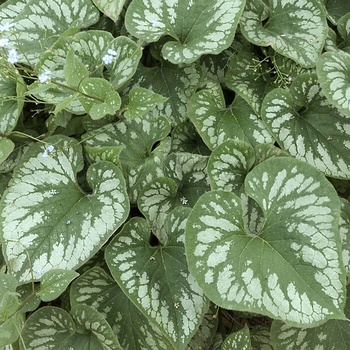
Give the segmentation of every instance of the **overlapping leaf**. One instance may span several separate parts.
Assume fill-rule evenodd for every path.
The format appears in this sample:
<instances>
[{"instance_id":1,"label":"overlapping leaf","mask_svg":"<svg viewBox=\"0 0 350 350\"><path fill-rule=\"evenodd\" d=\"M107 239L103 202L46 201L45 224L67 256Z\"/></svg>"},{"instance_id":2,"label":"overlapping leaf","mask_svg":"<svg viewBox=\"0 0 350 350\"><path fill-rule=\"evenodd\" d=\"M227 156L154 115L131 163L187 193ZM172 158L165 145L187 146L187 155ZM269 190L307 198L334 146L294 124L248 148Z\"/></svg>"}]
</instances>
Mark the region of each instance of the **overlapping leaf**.
<instances>
[{"instance_id":1,"label":"overlapping leaf","mask_svg":"<svg viewBox=\"0 0 350 350\"><path fill-rule=\"evenodd\" d=\"M133 302L147 317L152 322L157 325L168 338L174 347L179 350L183 349L197 330L208 307L206 298L195 280L188 271L184 246L184 230L189 209L183 208L178 208L169 214L166 225L167 229L168 240L165 245L151 246L149 242L151 232L148 224L144 219L135 217L127 223L106 249L106 261L113 276L123 290Z\"/></svg>"},{"instance_id":2,"label":"overlapping leaf","mask_svg":"<svg viewBox=\"0 0 350 350\"><path fill-rule=\"evenodd\" d=\"M208 148L212 150L222 143L229 139L238 139L249 142L253 144L264 143L271 143L272 139L269 133L258 117L243 99L236 98L231 108L226 108L224 99L215 99L209 90L203 90L195 93L188 103L188 116L201 136Z\"/></svg>"},{"instance_id":3,"label":"overlapping leaf","mask_svg":"<svg viewBox=\"0 0 350 350\"><path fill-rule=\"evenodd\" d=\"M171 344L158 328L148 321L147 317L142 314L124 293L108 273L99 268L94 267L79 278L73 283L70 294L72 307L79 304L86 304L93 307L104 316L113 329L116 330L116 334L123 350L128 350L146 349L151 350L155 349L163 350L167 350L171 349Z\"/></svg>"},{"instance_id":4,"label":"overlapping leaf","mask_svg":"<svg viewBox=\"0 0 350 350\"><path fill-rule=\"evenodd\" d=\"M304 74L294 81L289 92L280 88L273 90L265 96L262 107L262 117L265 124L275 137L282 148L293 156L310 164L329 176L350 179L350 144L349 140L350 132L350 124L347 118L329 104L321 92L315 75Z\"/></svg>"},{"instance_id":5,"label":"overlapping leaf","mask_svg":"<svg viewBox=\"0 0 350 350\"><path fill-rule=\"evenodd\" d=\"M276 51L292 59L302 66L307 67L315 67L317 58L321 52L327 36L328 30L325 11L322 4L317 0L293 0L285 1L281 0L269 1L269 6L268 10L269 16L267 23L263 25L262 21L265 20L266 9L262 0L252 0L248 2L240 20L240 27L245 37L251 42L256 45L263 46L270 46Z\"/></svg>"},{"instance_id":6,"label":"overlapping leaf","mask_svg":"<svg viewBox=\"0 0 350 350\"><path fill-rule=\"evenodd\" d=\"M249 327L248 329L247 325L241 330L233 333L228 336L223 343L221 349L224 350L238 349L243 350L252 350L252 346L251 345Z\"/></svg>"},{"instance_id":7,"label":"overlapping leaf","mask_svg":"<svg viewBox=\"0 0 350 350\"><path fill-rule=\"evenodd\" d=\"M162 53L165 59L175 64L184 63L191 63L198 59L202 54L217 54L229 47L233 39L237 25L245 4L245 0L217 0L215 3L209 0L203 1L196 0L185 3L177 0L171 2L134 0L128 8L125 22L127 30L133 35L144 40L148 43L157 41L163 36L171 36L176 41L169 41L163 46Z\"/></svg>"},{"instance_id":8,"label":"overlapping leaf","mask_svg":"<svg viewBox=\"0 0 350 350\"><path fill-rule=\"evenodd\" d=\"M296 326L310 326L319 324L328 319L344 319L343 306L345 295L345 276L342 264L340 240L338 226L340 211L340 204L336 193L324 176L311 166L291 158L280 157L269 159L253 168L245 180L245 191L262 209L265 220L258 232L251 232L244 226L242 201L233 193L219 190L207 192L196 203L187 221L185 246L190 270L208 297L218 305L227 308L264 314Z\"/></svg>"},{"instance_id":9,"label":"overlapping leaf","mask_svg":"<svg viewBox=\"0 0 350 350\"><path fill-rule=\"evenodd\" d=\"M46 271L57 268L74 269L81 265L97 252L110 236L125 220L129 211L129 204L125 187L125 182L121 172L115 165L109 162L100 162L92 165L88 170L86 176L87 181L92 190L91 194L84 193L77 182L76 175L82 169L83 163L81 148L75 141L61 135L47 139L47 143L39 143L34 145L25 155L15 171L11 182L0 203L1 212L0 225L0 232L3 244L3 250L9 271L21 282L37 279Z\"/></svg>"},{"instance_id":10,"label":"overlapping leaf","mask_svg":"<svg viewBox=\"0 0 350 350\"><path fill-rule=\"evenodd\" d=\"M98 7L100 11L110 18L115 22L117 21L121 12L126 1L127 0L93 0L93 3Z\"/></svg>"},{"instance_id":11,"label":"overlapping leaf","mask_svg":"<svg viewBox=\"0 0 350 350\"><path fill-rule=\"evenodd\" d=\"M335 51L333 52L326 52L318 59L316 68L317 72L317 76L323 92L324 94L331 103L343 113L349 117L350 115L350 86L348 78L350 70L350 54L342 51Z\"/></svg>"}]
</instances>

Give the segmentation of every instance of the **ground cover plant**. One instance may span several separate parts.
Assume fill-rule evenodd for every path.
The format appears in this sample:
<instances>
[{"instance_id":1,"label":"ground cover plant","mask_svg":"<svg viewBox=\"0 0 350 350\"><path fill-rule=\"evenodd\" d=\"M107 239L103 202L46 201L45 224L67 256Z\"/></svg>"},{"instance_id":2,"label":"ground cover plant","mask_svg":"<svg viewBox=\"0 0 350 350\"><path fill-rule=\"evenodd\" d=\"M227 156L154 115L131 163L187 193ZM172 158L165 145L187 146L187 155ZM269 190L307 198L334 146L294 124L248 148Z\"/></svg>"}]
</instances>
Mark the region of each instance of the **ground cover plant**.
<instances>
[{"instance_id":1,"label":"ground cover plant","mask_svg":"<svg viewBox=\"0 0 350 350\"><path fill-rule=\"evenodd\" d=\"M350 3L344 0L131 0L0 0L0 234L2 252L0 258L0 349L50 349L99 350L167 349L347 350L350 343L350 302L347 284L350 266Z\"/></svg>"}]
</instances>

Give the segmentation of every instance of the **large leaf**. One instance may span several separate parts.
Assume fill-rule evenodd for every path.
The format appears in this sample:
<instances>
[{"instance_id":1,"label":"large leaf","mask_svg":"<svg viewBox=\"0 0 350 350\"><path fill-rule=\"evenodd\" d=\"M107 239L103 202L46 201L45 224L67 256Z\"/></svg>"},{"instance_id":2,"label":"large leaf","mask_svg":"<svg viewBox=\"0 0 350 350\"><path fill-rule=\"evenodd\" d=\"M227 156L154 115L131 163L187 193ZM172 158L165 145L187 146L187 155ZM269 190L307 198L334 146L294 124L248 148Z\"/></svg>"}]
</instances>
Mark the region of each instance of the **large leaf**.
<instances>
[{"instance_id":1,"label":"large leaf","mask_svg":"<svg viewBox=\"0 0 350 350\"><path fill-rule=\"evenodd\" d=\"M207 192L196 203L188 219L185 244L189 268L208 297L218 305L225 308L260 313L296 326L314 326L328 319L345 319L342 309L345 297L345 277L341 256L341 245L338 227L340 211L340 202L334 189L322 174L309 165L291 158L280 157L269 159L253 168L245 180L245 192L260 206L265 219L258 232L252 232L244 225L242 200L232 193L220 190Z\"/></svg>"},{"instance_id":2,"label":"large leaf","mask_svg":"<svg viewBox=\"0 0 350 350\"><path fill-rule=\"evenodd\" d=\"M195 61L203 54L217 54L229 47L233 39L237 25L245 4L245 0L219 0L215 2L208 0L196 0L184 3L178 0L164 2L159 0L153 1L133 0L127 11L125 24L128 31L133 35L144 40L148 43L157 41L163 36L169 36L177 41L169 41L163 46L162 53L165 59L175 64L184 63L191 63Z\"/></svg>"},{"instance_id":3,"label":"large leaf","mask_svg":"<svg viewBox=\"0 0 350 350\"><path fill-rule=\"evenodd\" d=\"M57 39L57 36L69 29L74 28L78 29L87 27L97 22L99 17L99 12L90 0L50 0L43 2L39 0L30 0L24 7L17 17L12 21L17 24L13 28L14 33L11 45L15 47L21 46L18 55L20 62L33 65L38 62L40 55L45 48L49 48Z\"/></svg>"},{"instance_id":4,"label":"large leaf","mask_svg":"<svg viewBox=\"0 0 350 350\"><path fill-rule=\"evenodd\" d=\"M316 68L317 70L317 75L324 94L331 103L342 112L349 117L350 115L350 89L349 78L348 78L350 70L350 54L342 51L334 51L332 52L328 52L324 54L318 59Z\"/></svg>"},{"instance_id":5,"label":"large leaf","mask_svg":"<svg viewBox=\"0 0 350 350\"><path fill-rule=\"evenodd\" d=\"M298 328L287 325L279 321L273 321L271 329L271 339L275 350L296 350L303 349L348 350L350 342L350 325L349 320L345 321L341 320L330 320L319 327L311 328ZM345 313L347 317L350 317L350 299L348 293L345 309Z\"/></svg>"},{"instance_id":6,"label":"large leaf","mask_svg":"<svg viewBox=\"0 0 350 350\"><path fill-rule=\"evenodd\" d=\"M321 52L327 36L328 30L325 11L322 5L318 0L290 0L286 1L282 0L269 1L269 7L268 11L270 15L266 24L262 23L265 13L264 2L261 0L250 0L247 4L240 21L240 27L245 37L254 44L260 46L270 46L276 51L292 59L304 67L315 67L317 58Z\"/></svg>"},{"instance_id":7,"label":"large leaf","mask_svg":"<svg viewBox=\"0 0 350 350\"><path fill-rule=\"evenodd\" d=\"M100 249L110 236L125 220L129 211L129 204L126 192L124 179L120 170L113 164L109 162L100 162L92 165L88 170L86 176L87 181L92 190L91 194L84 193L77 182L76 173L82 170L83 162L81 146L75 141L61 135L46 139L46 143L35 144L25 155L15 171L11 182L0 203L0 232L3 244L3 250L9 270L20 282L24 282L39 278L43 273L55 268L70 269L75 269L85 262Z\"/></svg>"},{"instance_id":8,"label":"large leaf","mask_svg":"<svg viewBox=\"0 0 350 350\"><path fill-rule=\"evenodd\" d=\"M188 116L201 136L206 145L212 150L225 141L229 139L238 139L249 142L253 144L264 143L271 143L272 139L269 133L264 126L259 118L247 104L243 99L236 98L233 104L230 108L226 108L225 102L223 98L219 99L215 98L209 90L202 90L192 96L188 103Z\"/></svg>"},{"instance_id":9,"label":"large leaf","mask_svg":"<svg viewBox=\"0 0 350 350\"><path fill-rule=\"evenodd\" d=\"M172 347L170 343L157 327L148 321L147 317L143 315L124 293L109 274L100 268L94 267L79 278L73 283L70 292L71 302L72 306L80 304L86 304L92 306L99 312L104 315L109 324L115 331L121 345L124 350L133 350L144 349L151 350L155 349L164 350L168 350Z\"/></svg>"},{"instance_id":10,"label":"large leaf","mask_svg":"<svg viewBox=\"0 0 350 350\"><path fill-rule=\"evenodd\" d=\"M166 225L168 237L167 244L163 246L150 246L150 227L144 219L135 217L127 223L106 249L106 261L113 276L122 289L135 304L147 317L151 322L155 323L170 340L175 349L183 349L197 330L208 307L207 300L193 277L188 271L184 246L184 230L189 209L183 208L178 208L169 214Z\"/></svg>"},{"instance_id":11,"label":"large leaf","mask_svg":"<svg viewBox=\"0 0 350 350\"><path fill-rule=\"evenodd\" d=\"M292 84L289 92L280 88L273 90L265 96L262 107L262 117L266 125L281 147L293 156L312 165L329 176L340 178L350 178L350 124L345 116L341 114L327 102L320 90L315 74L305 74L298 77Z\"/></svg>"}]
</instances>

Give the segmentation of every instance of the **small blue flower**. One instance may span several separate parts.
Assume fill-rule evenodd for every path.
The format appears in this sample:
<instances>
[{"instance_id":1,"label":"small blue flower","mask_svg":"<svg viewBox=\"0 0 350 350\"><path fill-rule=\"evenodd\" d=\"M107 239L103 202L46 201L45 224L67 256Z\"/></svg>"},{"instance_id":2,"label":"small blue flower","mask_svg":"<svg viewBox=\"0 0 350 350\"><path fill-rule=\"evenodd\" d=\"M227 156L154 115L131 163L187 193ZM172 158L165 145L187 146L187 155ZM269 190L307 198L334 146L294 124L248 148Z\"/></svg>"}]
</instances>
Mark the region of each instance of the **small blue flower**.
<instances>
[{"instance_id":1,"label":"small blue flower","mask_svg":"<svg viewBox=\"0 0 350 350\"><path fill-rule=\"evenodd\" d=\"M51 71L46 69L45 71L38 76L38 79L40 83L44 83L48 81L49 79L50 81L50 77L52 73Z\"/></svg>"},{"instance_id":2,"label":"small blue flower","mask_svg":"<svg viewBox=\"0 0 350 350\"><path fill-rule=\"evenodd\" d=\"M108 55L103 56L102 60L104 63L105 64L111 64L113 60L113 56L106 54Z\"/></svg>"},{"instance_id":3,"label":"small blue flower","mask_svg":"<svg viewBox=\"0 0 350 350\"><path fill-rule=\"evenodd\" d=\"M0 41L0 47L6 47L9 43L9 39L5 38L1 38Z\"/></svg>"},{"instance_id":4,"label":"small blue flower","mask_svg":"<svg viewBox=\"0 0 350 350\"><path fill-rule=\"evenodd\" d=\"M14 64L18 62L18 54L16 49L10 49L8 52L8 62Z\"/></svg>"}]
</instances>

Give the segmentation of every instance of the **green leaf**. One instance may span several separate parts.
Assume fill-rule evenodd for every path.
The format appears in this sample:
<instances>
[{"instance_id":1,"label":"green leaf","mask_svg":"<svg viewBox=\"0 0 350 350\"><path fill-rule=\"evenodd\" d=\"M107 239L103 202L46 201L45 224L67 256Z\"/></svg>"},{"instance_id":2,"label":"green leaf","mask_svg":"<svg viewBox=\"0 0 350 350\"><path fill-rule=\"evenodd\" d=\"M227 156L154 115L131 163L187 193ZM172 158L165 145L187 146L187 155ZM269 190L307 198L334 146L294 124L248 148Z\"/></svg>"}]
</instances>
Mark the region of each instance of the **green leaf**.
<instances>
[{"instance_id":1,"label":"green leaf","mask_svg":"<svg viewBox=\"0 0 350 350\"><path fill-rule=\"evenodd\" d=\"M169 41L163 46L162 53L164 58L175 64L184 63L191 63L197 60L201 55L208 54L217 54L229 47L233 40L237 25L245 4L245 0L219 0L214 3L211 1L192 1L185 4L180 1L164 2L158 0L154 2L135 0L129 6L126 15L125 24L128 31L133 35L149 43L158 41L163 36L169 36L177 41Z\"/></svg>"},{"instance_id":2,"label":"green leaf","mask_svg":"<svg viewBox=\"0 0 350 350\"><path fill-rule=\"evenodd\" d=\"M67 84L78 88L83 79L88 77L89 76L89 72L85 65L83 64L75 54L73 48L71 48L68 53L66 59L65 65L64 68L64 76L67 83Z\"/></svg>"},{"instance_id":3,"label":"green leaf","mask_svg":"<svg viewBox=\"0 0 350 350\"><path fill-rule=\"evenodd\" d=\"M345 319L342 309L345 296L345 278L344 269L342 265L340 239L338 228L340 209L339 199L333 187L320 172L307 164L291 158L281 157L269 159L253 168L245 180L245 190L247 195L258 204L263 212L264 221L257 232L251 232L244 222L242 200L232 193L219 190L207 192L196 203L188 219L185 237L186 253L190 270L207 296L218 305L224 308L253 312L269 316L295 326L315 326L329 319Z\"/></svg>"},{"instance_id":4,"label":"green leaf","mask_svg":"<svg viewBox=\"0 0 350 350\"><path fill-rule=\"evenodd\" d=\"M74 306L83 303L94 307L96 310L104 315L107 321L115 331L119 341L123 349L133 349L137 350L146 349L152 350L153 349L166 350L171 349L171 344L158 328L148 321L147 317L143 315L124 293L112 278L112 277L103 270L97 267L94 267L73 282L70 292L71 304Z\"/></svg>"},{"instance_id":5,"label":"green leaf","mask_svg":"<svg viewBox=\"0 0 350 350\"><path fill-rule=\"evenodd\" d=\"M271 143L272 139L270 135L258 117L244 100L237 98L231 108L226 108L224 99L216 99L209 90L202 90L192 96L188 103L188 116L196 128L198 132L209 149L213 150L219 145L229 139L237 139L255 144L262 143Z\"/></svg>"},{"instance_id":6,"label":"green leaf","mask_svg":"<svg viewBox=\"0 0 350 350\"><path fill-rule=\"evenodd\" d=\"M246 324L245 327L241 330L233 333L228 336L223 343L221 349L224 350L251 350L253 349L251 345L249 328Z\"/></svg>"},{"instance_id":7,"label":"green leaf","mask_svg":"<svg viewBox=\"0 0 350 350\"><path fill-rule=\"evenodd\" d=\"M5 60L0 57L0 64L1 68L0 75L0 134L7 135L15 128L24 105L24 94L26 90L26 85L22 77L14 67Z\"/></svg>"},{"instance_id":8,"label":"green leaf","mask_svg":"<svg viewBox=\"0 0 350 350\"><path fill-rule=\"evenodd\" d=\"M135 304L147 317L152 322L158 326L171 342L175 349L183 349L197 330L208 307L208 302L195 280L189 273L187 267L185 251L183 243L184 237L184 230L189 210L185 208L177 208L168 215L166 222L166 230L168 237L168 243L163 246L151 246L149 242L151 233L149 225L144 219L135 217L127 223L106 249L106 261L113 276L122 289Z\"/></svg>"},{"instance_id":9,"label":"green leaf","mask_svg":"<svg viewBox=\"0 0 350 350\"><path fill-rule=\"evenodd\" d=\"M84 193L77 182L76 173L82 170L83 162L81 146L75 141L62 135L46 138L45 143L37 143L25 154L15 171L11 182L0 203L0 233L2 238L3 250L9 271L21 282L39 279L43 273L56 268L69 269L73 270L80 266L96 253L112 234L125 220L129 212L129 203L127 197L124 179L120 170L113 164L109 162L101 162L94 164L87 170L86 179L93 192L89 194Z\"/></svg>"},{"instance_id":10,"label":"green leaf","mask_svg":"<svg viewBox=\"0 0 350 350\"><path fill-rule=\"evenodd\" d=\"M249 144L243 141L235 140L229 140L216 147L209 158L208 165L208 173L211 189L215 190L220 189L227 191L236 193L238 196L242 191L245 177L253 166L255 161L255 153L253 147Z\"/></svg>"},{"instance_id":11,"label":"green leaf","mask_svg":"<svg viewBox=\"0 0 350 350\"><path fill-rule=\"evenodd\" d=\"M291 155L312 165L329 176L350 179L350 144L349 140L350 132L350 124L347 119L328 103L321 92L315 74L304 74L297 78L292 84L289 92L279 87L266 95L262 107L262 116L264 123L277 140L280 146Z\"/></svg>"},{"instance_id":12,"label":"green leaf","mask_svg":"<svg viewBox=\"0 0 350 350\"><path fill-rule=\"evenodd\" d=\"M318 59L316 69L319 82L323 93L332 104L348 117L350 116L350 85L348 81L348 78L350 70L350 54L342 51L335 51L333 52L326 52Z\"/></svg>"},{"instance_id":13,"label":"green leaf","mask_svg":"<svg viewBox=\"0 0 350 350\"><path fill-rule=\"evenodd\" d=\"M0 323L6 320L15 314L16 310L17 311L20 304L19 299L19 294L15 292L13 292L7 291L2 297L0 301Z\"/></svg>"},{"instance_id":14,"label":"green leaf","mask_svg":"<svg viewBox=\"0 0 350 350\"><path fill-rule=\"evenodd\" d=\"M117 147L121 148L119 159L124 171L131 203L136 203L138 197L141 190L155 178L163 176L162 164L170 149L169 141L166 137L170 131L170 125L168 121L165 117L155 117L150 114L143 116L144 117L107 125L98 130L94 130L84 135L85 143L88 147L93 147L96 152L100 157L107 156L108 149L117 151ZM163 140L158 147L155 147L157 141ZM109 157L108 160L113 160Z\"/></svg>"},{"instance_id":15,"label":"green leaf","mask_svg":"<svg viewBox=\"0 0 350 350\"><path fill-rule=\"evenodd\" d=\"M57 39L57 36L63 33L70 28L86 28L97 22L99 18L99 12L90 0L48 0L44 2L40 0L32 0L27 3L19 14L12 22L17 24L12 28L14 33L11 46L18 48L18 53L19 61L23 63L33 65L38 62L41 54L45 48L49 48Z\"/></svg>"},{"instance_id":16,"label":"green leaf","mask_svg":"<svg viewBox=\"0 0 350 350\"><path fill-rule=\"evenodd\" d=\"M65 291L67 287L79 274L75 271L59 269L56 269L45 272L41 278L40 291L36 294L39 295L42 301L46 302L51 301L57 298Z\"/></svg>"},{"instance_id":17,"label":"green leaf","mask_svg":"<svg viewBox=\"0 0 350 350\"><path fill-rule=\"evenodd\" d=\"M347 275L350 276L350 202L342 198L341 199L341 213L339 225L339 231L341 236L342 246L342 252L343 264L344 264Z\"/></svg>"},{"instance_id":18,"label":"green leaf","mask_svg":"<svg viewBox=\"0 0 350 350\"><path fill-rule=\"evenodd\" d=\"M6 292L15 292L18 285L18 282L15 277L9 274L0 273L0 300L2 299Z\"/></svg>"},{"instance_id":19,"label":"green leaf","mask_svg":"<svg viewBox=\"0 0 350 350\"><path fill-rule=\"evenodd\" d=\"M117 21L121 12L126 1L127 0L92 0L96 7L104 14L115 22Z\"/></svg>"},{"instance_id":20,"label":"green leaf","mask_svg":"<svg viewBox=\"0 0 350 350\"><path fill-rule=\"evenodd\" d=\"M4 138L0 137L0 164L4 162L9 156L13 151L15 147L15 145L11 140Z\"/></svg>"},{"instance_id":21,"label":"green leaf","mask_svg":"<svg viewBox=\"0 0 350 350\"><path fill-rule=\"evenodd\" d=\"M166 116L172 124L176 125L187 120L188 116L187 115L186 104L190 98L197 89L200 83L202 73L197 65L193 65L182 67L164 63L162 67L146 68L147 67L140 66L132 81L134 85L142 87L168 98L166 102L157 107L160 116Z\"/></svg>"},{"instance_id":22,"label":"green leaf","mask_svg":"<svg viewBox=\"0 0 350 350\"><path fill-rule=\"evenodd\" d=\"M23 321L20 315L15 315L14 316L10 318L4 322L0 324L0 346L5 348L0 348L5 350L10 349L14 349L14 347L10 347L19 337L19 332L20 332L23 325Z\"/></svg>"},{"instance_id":23,"label":"green leaf","mask_svg":"<svg viewBox=\"0 0 350 350\"><path fill-rule=\"evenodd\" d=\"M130 90L129 95L129 102L126 108L127 108L124 115L127 119L131 119L142 116L146 114L150 111L156 106L165 102L169 99L151 91L150 90L138 87L135 87Z\"/></svg>"},{"instance_id":24,"label":"green leaf","mask_svg":"<svg viewBox=\"0 0 350 350\"><path fill-rule=\"evenodd\" d=\"M315 67L317 58L321 52L327 36L328 30L325 11L322 4L317 0L309 0L269 1L269 17L267 23L263 25L265 12L263 0L250 0L247 4L240 20L240 27L243 34L247 40L258 46L270 46L277 52L292 59L304 67Z\"/></svg>"}]
</instances>

